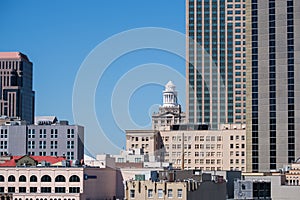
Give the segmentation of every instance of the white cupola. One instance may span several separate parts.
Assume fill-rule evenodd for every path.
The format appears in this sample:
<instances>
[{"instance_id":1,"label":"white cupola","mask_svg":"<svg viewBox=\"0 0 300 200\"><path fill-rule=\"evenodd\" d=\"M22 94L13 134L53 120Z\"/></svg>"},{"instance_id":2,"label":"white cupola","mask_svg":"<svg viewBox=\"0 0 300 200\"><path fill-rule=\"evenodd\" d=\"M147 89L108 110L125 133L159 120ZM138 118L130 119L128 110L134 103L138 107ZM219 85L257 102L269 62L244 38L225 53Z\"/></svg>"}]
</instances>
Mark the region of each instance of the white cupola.
<instances>
[{"instance_id":1,"label":"white cupola","mask_svg":"<svg viewBox=\"0 0 300 200\"><path fill-rule=\"evenodd\" d=\"M170 81L165 85L165 90L163 92L163 107L174 107L178 105L177 100L177 91L175 91L175 87L177 87L172 83L174 82Z\"/></svg>"}]
</instances>

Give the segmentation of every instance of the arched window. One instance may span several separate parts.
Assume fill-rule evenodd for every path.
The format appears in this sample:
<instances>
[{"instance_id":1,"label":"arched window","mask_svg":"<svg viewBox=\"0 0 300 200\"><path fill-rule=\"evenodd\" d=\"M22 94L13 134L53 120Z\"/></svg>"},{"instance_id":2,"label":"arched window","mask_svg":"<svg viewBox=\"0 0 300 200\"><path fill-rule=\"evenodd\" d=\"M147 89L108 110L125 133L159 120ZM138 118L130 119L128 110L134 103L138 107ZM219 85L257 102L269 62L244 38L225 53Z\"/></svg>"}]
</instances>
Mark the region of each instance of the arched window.
<instances>
[{"instance_id":1,"label":"arched window","mask_svg":"<svg viewBox=\"0 0 300 200\"><path fill-rule=\"evenodd\" d=\"M11 174L8 178L8 182L15 182L15 177L12 175Z\"/></svg>"},{"instance_id":2,"label":"arched window","mask_svg":"<svg viewBox=\"0 0 300 200\"><path fill-rule=\"evenodd\" d=\"M4 176L2 175L0 175L0 182L4 182Z\"/></svg>"},{"instance_id":3,"label":"arched window","mask_svg":"<svg viewBox=\"0 0 300 200\"><path fill-rule=\"evenodd\" d=\"M51 177L48 175L44 175L43 177L42 175L41 182L51 182Z\"/></svg>"},{"instance_id":4,"label":"arched window","mask_svg":"<svg viewBox=\"0 0 300 200\"><path fill-rule=\"evenodd\" d=\"M69 179L69 182L80 182L80 178L76 175L72 175Z\"/></svg>"},{"instance_id":5,"label":"arched window","mask_svg":"<svg viewBox=\"0 0 300 200\"><path fill-rule=\"evenodd\" d=\"M57 177L56 175L55 182L66 182L66 180L64 176L62 175L58 175Z\"/></svg>"},{"instance_id":6,"label":"arched window","mask_svg":"<svg viewBox=\"0 0 300 200\"><path fill-rule=\"evenodd\" d=\"M26 182L26 177L23 175L22 174L19 178L19 182Z\"/></svg>"},{"instance_id":7,"label":"arched window","mask_svg":"<svg viewBox=\"0 0 300 200\"><path fill-rule=\"evenodd\" d=\"M37 177L34 175L33 174L30 178L30 182L37 182Z\"/></svg>"}]
</instances>

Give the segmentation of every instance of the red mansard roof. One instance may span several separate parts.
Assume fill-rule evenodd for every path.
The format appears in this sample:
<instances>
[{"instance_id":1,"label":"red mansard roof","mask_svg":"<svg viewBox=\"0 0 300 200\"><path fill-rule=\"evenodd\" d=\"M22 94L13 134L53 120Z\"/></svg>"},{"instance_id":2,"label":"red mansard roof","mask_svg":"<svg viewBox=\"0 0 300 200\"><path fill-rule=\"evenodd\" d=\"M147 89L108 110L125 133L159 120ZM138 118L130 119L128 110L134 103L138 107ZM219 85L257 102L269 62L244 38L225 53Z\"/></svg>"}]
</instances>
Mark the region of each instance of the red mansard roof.
<instances>
[{"instance_id":1,"label":"red mansard roof","mask_svg":"<svg viewBox=\"0 0 300 200\"><path fill-rule=\"evenodd\" d=\"M43 161L50 162L48 163L54 164L60 162L64 160L66 160L66 158L64 157L48 156L28 156L33 159L39 163ZM11 156L11 159L6 161L7 162L1 163L0 162L0 167L14 167L16 166L16 162L20 159L24 157L25 156Z\"/></svg>"}]
</instances>

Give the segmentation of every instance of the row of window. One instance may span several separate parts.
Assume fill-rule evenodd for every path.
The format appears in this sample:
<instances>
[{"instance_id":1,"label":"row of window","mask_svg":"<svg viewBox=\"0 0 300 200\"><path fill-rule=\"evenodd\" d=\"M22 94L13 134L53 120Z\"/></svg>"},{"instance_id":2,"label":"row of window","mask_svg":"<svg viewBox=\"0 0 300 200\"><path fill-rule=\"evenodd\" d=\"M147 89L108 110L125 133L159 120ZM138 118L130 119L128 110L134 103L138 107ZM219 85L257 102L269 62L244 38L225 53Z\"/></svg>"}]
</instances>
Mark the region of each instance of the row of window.
<instances>
[{"instance_id":1,"label":"row of window","mask_svg":"<svg viewBox=\"0 0 300 200\"><path fill-rule=\"evenodd\" d=\"M75 142L73 141L67 141L66 144L66 148L69 149L74 149L74 146ZM57 149L58 147L58 141L50 141L50 148L53 149ZM35 141L28 141L28 149L34 149L36 148L35 143ZM39 141L39 149L46 149L46 141ZM6 144L8 143L5 140ZM1 142L0 144L1 146Z\"/></svg>"},{"instance_id":2,"label":"row of window","mask_svg":"<svg viewBox=\"0 0 300 200\"><path fill-rule=\"evenodd\" d=\"M238 149L240 148L240 144L235 144L235 148ZM230 148L233 149L234 148L234 144L230 144ZM244 149L245 148L245 144L241 144L241 148Z\"/></svg>"},{"instance_id":3,"label":"row of window","mask_svg":"<svg viewBox=\"0 0 300 200\"><path fill-rule=\"evenodd\" d=\"M195 144L195 149L221 149L222 147L222 145L220 144L214 145L216 144ZM173 149L182 149L182 148L181 144L172 144L171 148ZM185 144L184 147L184 149L192 149L192 145L190 144ZM168 149L166 150L170 149L170 148L169 144L166 144L165 147L165 149Z\"/></svg>"},{"instance_id":4,"label":"row of window","mask_svg":"<svg viewBox=\"0 0 300 200\"><path fill-rule=\"evenodd\" d=\"M177 189L177 195L173 194L173 189L167 189L167 197L170 198L176 197L179 198L183 198L183 190L181 189ZM155 193L153 189L149 189L148 188L147 193L148 198L154 198ZM164 198L164 193L163 189L158 189L157 192L157 197L160 199ZM130 198L133 199L136 197L135 192L137 192L133 189L131 190L130 191Z\"/></svg>"},{"instance_id":5,"label":"row of window","mask_svg":"<svg viewBox=\"0 0 300 200\"><path fill-rule=\"evenodd\" d=\"M212 157L216 156L218 157L222 157L222 152L213 152L215 151L210 152L196 151L198 152L194 152L195 157ZM182 153L183 152L177 151L179 152L167 152L166 151L165 156L168 157L171 155L173 157L181 157ZM192 152L184 152L184 155L190 157L188 156L192 156Z\"/></svg>"},{"instance_id":6,"label":"row of window","mask_svg":"<svg viewBox=\"0 0 300 200\"><path fill-rule=\"evenodd\" d=\"M40 190L41 193L52 193L52 188L50 187L41 187ZM80 193L80 187L69 187L69 189L68 193ZM54 193L66 193L66 188L64 187L55 187L54 191L56 192ZM18 193L27 193L27 188L25 187L19 187L18 189ZM38 188L36 187L30 187L28 192L32 193L36 193L38 192ZM8 193L14 193L16 192L16 188L14 187L8 187L7 190ZM5 188L4 187L0 187L0 193L4 193L5 192Z\"/></svg>"},{"instance_id":7,"label":"row of window","mask_svg":"<svg viewBox=\"0 0 300 200\"><path fill-rule=\"evenodd\" d=\"M39 129L39 138L47 138L47 129ZM66 137L69 138L74 138L75 136L75 130L73 129L67 129L67 133ZM51 138L58 138L58 130L56 129L51 129L50 139ZM35 138L35 129L29 129L28 132L28 138Z\"/></svg>"},{"instance_id":8,"label":"row of window","mask_svg":"<svg viewBox=\"0 0 300 200\"><path fill-rule=\"evenodd\" d=\"M194 139L194 141L222 141L222 136L195 136ZM180 141L182 140L182 136L172 136L172 141ZM184 139L186 141L192 141L192 136L185 136ZM168 137L170 136L166 136L162 138L164 139L162 140L166 140L164 141L168 142L170 138Z\"/></svg>"},{"instance_id":9,"label":"row of window","mask_svg":"<svg viewBox=\"0 0 300 200\"><path fill-rule=\"evenodd\" d=\"M59 175L55 177L55 182L66 182L66 180L65 176L61 175ZM50 176L49 175L45 175L41 177L41 182L51 182L52 180ZM69 178L69 182L80 182L80 178L76 175L73 175ZM14 175L10 175L8 178L8 182L15 182L16 180L15 176ZM37 176L33 175L29 178L30 182L36 182L38 181ZM22 175L19 178L19 182L27 182L27 180L26 176ZM2 175L0 175L0 182L4 182L5 180L4 176Z\"/></svg>"},{"instance_id":10,"label":"row of window","mask_svg":"<svg viewBox=\"0 0 300 200\"><path fill-rule=\"evenodd\" d=\"M0 61L0 69L11 69L13 66L14 70L16 66L17 67L20 66L20 70L23 70L22 65L23 67L23 62L19 61Z\"/></svg>"},{"instance_id":11,"label":"row of window","mask_svg":"<svg viewBox=\"0 0 300 200\"><path fill-rule=\"evenodd\" d=\"M199 165L198 164L202 165L206 164L206 165L210 164L214 165L216 164L220 165L222 164L222 160L220 159L214 160L216 159L194 159L194 164L195 164ZM172 163L175 164L180 165L182 163L182 159L172 159ZM187 164L192 164L193 159L184 159L184 163ZM168 159L167 159L168 161L170 160Z\"/></svg>"}]
</instances>

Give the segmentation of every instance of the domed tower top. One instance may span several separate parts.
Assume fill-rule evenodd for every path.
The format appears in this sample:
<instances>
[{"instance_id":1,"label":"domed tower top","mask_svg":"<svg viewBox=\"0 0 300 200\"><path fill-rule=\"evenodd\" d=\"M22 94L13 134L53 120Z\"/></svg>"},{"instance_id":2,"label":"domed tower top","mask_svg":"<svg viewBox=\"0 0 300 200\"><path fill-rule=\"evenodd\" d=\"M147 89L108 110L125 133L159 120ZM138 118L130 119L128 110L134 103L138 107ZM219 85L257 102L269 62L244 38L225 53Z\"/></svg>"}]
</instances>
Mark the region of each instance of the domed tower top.
<instances>
[{"instance_id":1,"label":"domed tower top","mask_svg":"<svg viewBox=\"0 0 300 200\"><path fill-rule=\"evenodd\" d=\"M178 105L177 100L177 91L175 90L176 86L174 85L172 81L169 81L165 86L165 90L163 92L163 107L174 107Z\"/></svg>"},{"instance_id":2,"label":"domed tower top","mask_svg":"<svg viewBox=\"0 0 300 200\"><path fill-rule=\"evenodd\" d=\"M174 82L170 81L165 85L165 91L175 91L175 87L177 87L172 83Z\"/></svg>"}]
</instances>

